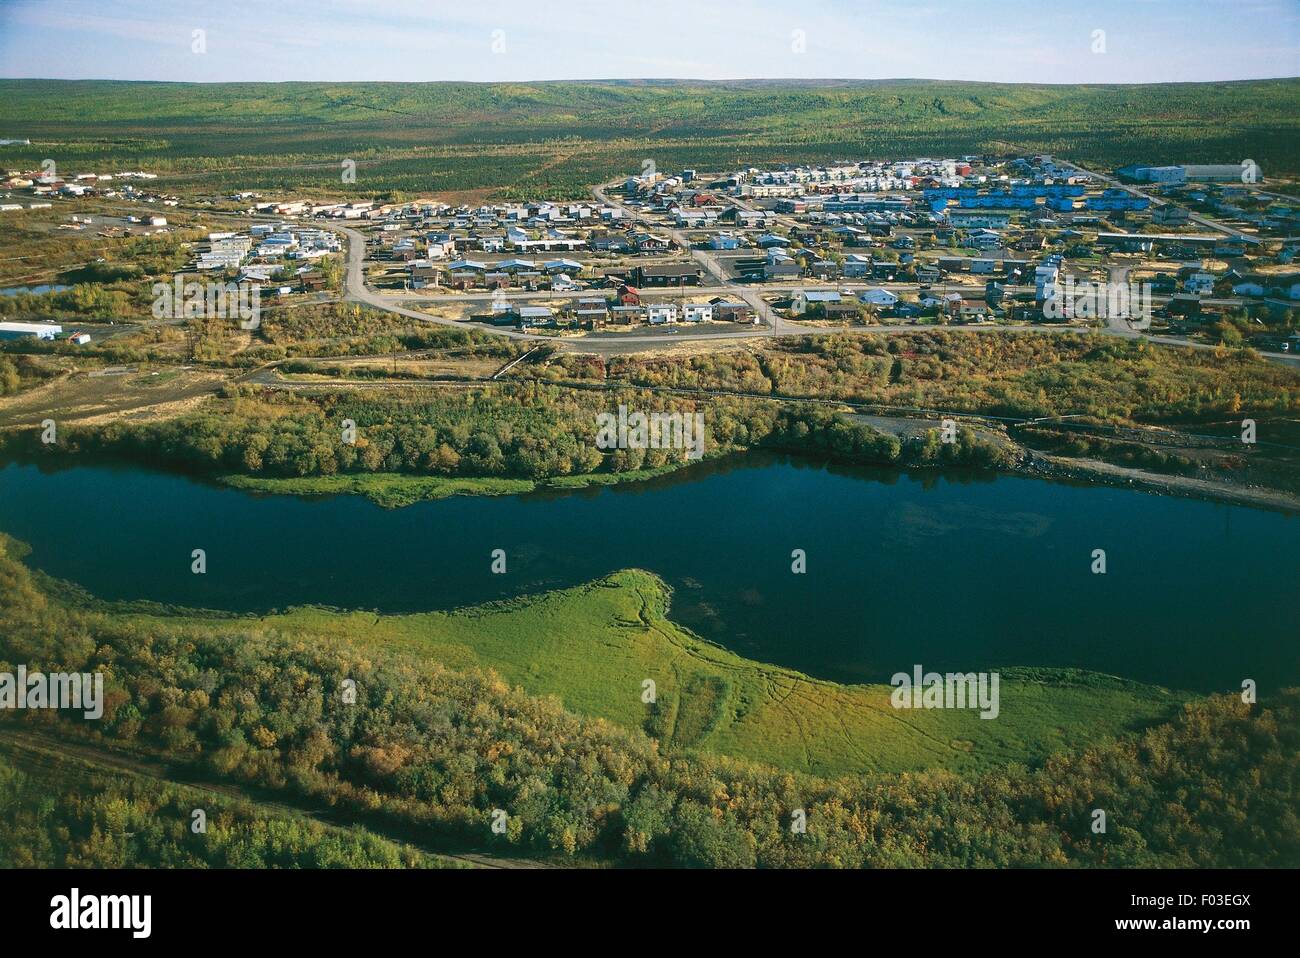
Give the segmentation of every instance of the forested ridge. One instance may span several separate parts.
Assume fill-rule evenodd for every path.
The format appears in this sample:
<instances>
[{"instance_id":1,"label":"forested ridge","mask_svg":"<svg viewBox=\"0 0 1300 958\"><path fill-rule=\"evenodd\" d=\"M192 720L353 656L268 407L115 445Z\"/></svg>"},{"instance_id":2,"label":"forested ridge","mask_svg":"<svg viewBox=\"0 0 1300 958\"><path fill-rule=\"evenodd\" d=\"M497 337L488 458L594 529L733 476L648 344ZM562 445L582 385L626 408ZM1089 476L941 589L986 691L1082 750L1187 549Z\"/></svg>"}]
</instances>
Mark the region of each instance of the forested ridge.
<instances>
[{"instance_id":1,"label":"forested ridge","mask_svg":"<svg viewBox=\"0 0 1300 958\"><path fill-rule=\"evenodd\" d=\"M636 170L648 155L662 168L725 170L747 165L974 153L1047 152L1094 164L1232 162L1252 157L1267 174L1296 172L1300 80L1285 78L1224 83L1116 85L1025 85L942 81L590 82L556 83L383 83L192 84L104 81L0 80L0 122L33 145L9 148L15 162L40 163L56 142L59 165L131 164L162 173L202 174L188 183L223 189L335 189L339 156L358 161L358 188L370 193L484 190L503 197L585 197L591 184Z\"/></svg>"}]
</instances>

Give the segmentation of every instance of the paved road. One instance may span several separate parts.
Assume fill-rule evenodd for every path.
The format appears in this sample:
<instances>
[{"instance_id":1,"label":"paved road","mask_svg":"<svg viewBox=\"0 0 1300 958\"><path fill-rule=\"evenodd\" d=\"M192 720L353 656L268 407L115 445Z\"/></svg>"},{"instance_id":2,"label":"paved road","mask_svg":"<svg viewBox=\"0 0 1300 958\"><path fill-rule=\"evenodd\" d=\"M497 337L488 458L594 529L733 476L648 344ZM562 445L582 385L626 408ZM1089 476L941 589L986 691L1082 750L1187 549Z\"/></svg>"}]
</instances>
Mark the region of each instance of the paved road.
<instances>
[{"instance_id":1,"label":"paved road","mask_svg":"<svg viewBox=\"0 0 1300 958\"><path fill-rule=\"evenodd\" d=\"M1059 161L1061 166L1087 174L1111 186L1125 191L1132 195L1150 200L1153 206L1173 205L1170 201L1158 196L1151 196L1136 186L1123 183L1118 178L1091 170L1066 161ZM1248 232L1194 212L1189 211L1190 221L1228 235L1257 242L1260 238L1255 234Z\"/></svg>"},{"instance_id":2,"label":"paved road","mask_svg":"<svg viewBox=\"0 0 1300 958\"><path fill-rule=\"evenodd\" d=\"M677 245L689 251L691 255L715 281L721 291L718 295L734 295L739 297L755 311L755 315L768 327L773 335L780 335L786 323L779 314L771 308L759 293L734 284L720 260L710 251L693 249L689 240L683 232L675 229L667 229L668 234ZM618 209L626 216L648 230L656 228L638 212L631 209L619 201L610 198L606 191L617 183L600 184L592 188L593 196L600 202ZM698 291L703 294L711 292L710 289Z\"/></svg>"},{"instance_id":3,"label":"paved road","mask_svg":"<svg viewBox=\"0 0 1300 958\"><path fill-rule=\"evenodd\" d=\"M423 321L462 329L471 328L515 340L549 344L567 351L605 355L613 355L690 341L703 342L754 339L763 336L779 337L842 334L901 334L927 328L914 325L885 325L853 327L806 327L780 317L764 302L758 292L728 281L715 258L702 251L694 250L706 272L725 285L692 287L692 294L742 296L767 320L767 327L695 327L681 325L632 333L603 332L577 337L544 336L496 326L438 317L399 304L411 298L409 293L379 293L366 286L364 269L365 237L356 230L340 224L313 220L310 224L338 231L348 238L347 264L344 285L347 299ZM1127 338L1145 338L1155 343L1210 350L1216 347L1170 336L1158 336L1134 329L1108 326L1095 332ZM996 326L959 326L994 333L1021 330L1050 334L1080 332L1077 326ZM451 302L469 303L492 300L492 293L462 295L443 294L418 298L422 302L438 303ZM1281 353L1262 353L1266 358L1289 365L1300 365L1300 356ZM555 298L557 294L549 292L531 293L509 293L510 298ZM941 284L931 287L936 291L970 291L971 287L958 284ZM787 292L811 286L763 286L766 292ZM825 284L829 288L855 288L859 283ZM913 289L915 284L882 284L895 289ZM1205 300L1212 304L1233 304L1241 300ZM592 189L598 199L609 184ZM562 296L583 295L573 292Z\"/></svg>"},{"instance_id":4,"label":"paved road","mask_svg":"<svg viewBox=\"0 0 1300 958\"><path fill-rule=\"evenodd\" d=\"M349 227L330 224L332 228L344 234L348 239L347 264L344 281L346 298L378 309L396 313L419 320L463 329L467 325L464 321L438 317L398 305L391 298L370 289L365 282L364 259L366 244L364 235ZM506 338L524 340L535 340L547 338L507 328L484 326L480 324L470 324L489 330Z\"/></svg>"}]
</instances>

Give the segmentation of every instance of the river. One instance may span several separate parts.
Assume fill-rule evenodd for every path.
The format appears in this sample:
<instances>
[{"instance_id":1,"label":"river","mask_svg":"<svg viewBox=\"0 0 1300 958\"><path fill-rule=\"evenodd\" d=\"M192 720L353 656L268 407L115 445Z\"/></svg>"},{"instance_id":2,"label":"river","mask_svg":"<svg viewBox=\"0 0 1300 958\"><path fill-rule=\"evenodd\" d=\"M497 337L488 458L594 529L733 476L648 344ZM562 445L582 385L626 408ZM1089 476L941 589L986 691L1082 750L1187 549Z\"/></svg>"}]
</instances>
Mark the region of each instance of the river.
<instances>
[{"instance_id":1,"label":"river","mask_svg":"<svg viewBox=\"0 0 1300 958\"><path fill-rule=\"evenodd\" d=\"M360 497L301 498L247 494L187 477L128 466L82 465L54 470L15 462L0 467L0 529L32 545L31 565L107 599L143 599L233 611L263 611L307 603L395 612L449 608L584 582L620 568L641 567L661 575L674 589L672 616L698 633L749 657L841 681L884 681L901 667L1076 666L1190 690L1234 689L1251 677L1262 686L1300 682L1297 620L1300 520L1282 514L1123 489L964 473L920 476L891 469L845 468L763 454L702 463L665 478L625 486L505 497L459 497L387 511ZM206 550L207 574L190 572L193 549ZM506 550L507 573L490 572L494 549ZM806 551L806 574L790 571L796 548ZM1096 549L1106 550L1106 574L1092 572Z\"/></svg>"}]
</instances>

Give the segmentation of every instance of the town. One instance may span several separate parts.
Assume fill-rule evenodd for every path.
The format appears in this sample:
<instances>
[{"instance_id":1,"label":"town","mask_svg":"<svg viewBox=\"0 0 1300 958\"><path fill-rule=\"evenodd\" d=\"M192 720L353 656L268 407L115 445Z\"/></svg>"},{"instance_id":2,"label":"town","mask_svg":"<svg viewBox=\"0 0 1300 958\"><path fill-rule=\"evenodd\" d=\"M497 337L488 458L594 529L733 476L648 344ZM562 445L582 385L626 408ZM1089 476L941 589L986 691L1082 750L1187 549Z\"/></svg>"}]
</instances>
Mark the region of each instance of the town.
<instances>
[{"instance_id":1,"label":"town","mask_svg":"<svg viewBox=\"0 0 1300 958\"><path fill-rule=\"evenodd\" d=\"M138 188L152 173L79 173L66 179L38 171L10 171L4 181L6 216L92 199L179 208L227 223L193 245L187 278L257 285L266 298L323 298L347 244L356 247L346 280L333 283L351 299L438 323L470 325L539 337L615 342L631 329L657 327L658 335L706 339L742 326L751 335L942 325L1095 325L1115 334L1159 336L1193 344L1244 344L1283 357L1300 349L1295 317L1300 301L1300 201L1271 190L1253 161L1215 166L1124 167L1109 173L1090 171L1054 156L967 157L855 162L706 174L691 168L664 173L650 160L623 181L593 186L591 202L540 201L456 206L433 199L401 202L268 199L255 192L188 198ZM1147 290L1144 314L1062 306L1060 293L1077 288ZM121 237L169 231L166 217L154 215L99 216L70 212L67 225ZM89 340L87 332L15 319L0 326L0 335Z\"/></svg>"}]
</instances>

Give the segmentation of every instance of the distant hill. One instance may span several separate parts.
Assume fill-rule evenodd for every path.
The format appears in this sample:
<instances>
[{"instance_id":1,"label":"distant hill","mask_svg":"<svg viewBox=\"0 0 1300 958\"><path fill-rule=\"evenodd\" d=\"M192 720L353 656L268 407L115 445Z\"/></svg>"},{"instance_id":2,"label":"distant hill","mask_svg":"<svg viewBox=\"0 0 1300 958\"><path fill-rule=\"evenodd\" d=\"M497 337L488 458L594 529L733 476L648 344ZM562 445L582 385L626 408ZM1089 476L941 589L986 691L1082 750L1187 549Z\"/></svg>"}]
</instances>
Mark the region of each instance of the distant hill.
<instances>
[{"instance_id":1,"label":"distant hill","mask_svg":"<svg viewBox=\"0 0 1300 958\"><path fill-rule=\"evenodd\" d=\"M31 147L1 147L0 162L10 166L51 156L70 164L120 163L210 176L214 185L237 184L252 188L316 188L338 179L333 173L301 168L357 158L359 191L425 190L580 194L588 183L637 169L647 156L666 169L682 165L713 169L758 162L821 162L835 159L971 153L1048 152L1095 164L1256 161L1268 173L1296 173L1300 161L1300 78L1221 83L1060 86L913 80L618 81L511 83L298 83L200 84L110 81L0 80L0 137L31 138Z\"/></svg>"}]
</instances>

